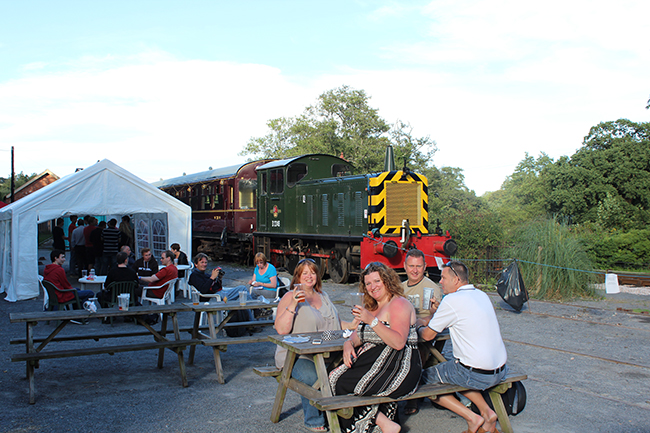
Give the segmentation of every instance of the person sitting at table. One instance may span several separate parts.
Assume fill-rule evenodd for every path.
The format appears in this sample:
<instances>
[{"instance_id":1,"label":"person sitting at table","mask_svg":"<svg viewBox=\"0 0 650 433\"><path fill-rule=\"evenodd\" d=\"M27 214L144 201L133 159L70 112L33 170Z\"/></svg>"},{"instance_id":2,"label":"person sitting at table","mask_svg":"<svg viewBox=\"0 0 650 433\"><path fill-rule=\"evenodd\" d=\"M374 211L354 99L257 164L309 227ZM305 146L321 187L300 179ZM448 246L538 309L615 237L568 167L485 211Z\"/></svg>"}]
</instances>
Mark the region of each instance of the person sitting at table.
<instances>
[{"instance_id":1,"label":"person sitting at table","mask_svg":"<svg viewBox=\"0 0 650 433\"><path fill-rule=\"evenodd\" d=\"M147 283L151 287L162 286L169 281L178 277L178 271L173 262L174 255L171 251L167 250L161 253L161 262L165 267L160 270L154 275L146 277L139 277L140 281ZM160 288L146 292L148 297L150 295L157 298L162 298L167 290L167 287L162 287Z\"/></svg>"},{"instance_id":2,"label":"person sitting at table","mask_svg":"<svg viewBox=\"0 0 650 433\"><path fill-rule=\"evenodd\" d=\"M49 254L52 262L44 268L43 279L51 283L60 290L68 290L73 289L77 290L77 295L82 306L85 301L94 296L94 292L91 290L80 290L72 287L67 278L63 265L66 259L65 253L63 250L55 249ZM74 292L65 292L55 291L59 303L68 302L74 298Z\"/></svg>"},{"instance_id":3,"label":"person sitting at table","mask_svg":"<svg viewBox=\"0 0 650 433\"><path fill-rule=\"evenodd\" d=\"M255 268L253 278L249 281L249 285L253 286L252 293L266 298L273 299L276 297L276 293L278 281L277 271L273 264L268 263L266 256L262 252L258 252L254 258Z\"/></svg>"},{"instance_id":4,"label":"person sitting at table","mask_svg":"<svg viewBox=\"0 0 650 433\"><path fill-rule=\"evenodd\" d=\"M149 248L142 248L141 251L142 256L140 259L136 260L132 267L135 270L139 277L148 277L158 272L158 264L154 258Z\"/></svg>"},{"instance_id":5,"label":"person sitting at table","mask_svg":"<svg viewBox=\"0 0 650 433\"><path fill-rule=\"evenodd\" d=\"M136 285L134 296L138 297L142 295L142 290L137 286L138 282L138 277L135 271L128 267L128 255L124 252L119 252L116 257L117 266L111 269L108 274L105 281L104 286L100 293L98 293L97 297L101 307L105 309L108 305L107 302L111 302L113 294L109 290L110 284L114 282L133 281Z\"/></svg>"},{"instance_id":6,"label":"person sitting at table","mask_svg":"<svg viewBox=\"0 0 650 433\"><path fill-rule=\"evenodd\" d=\"M338 312L327 294L323 291L319 268L312 259L302 259L296 266L289 291L283 296L278 305L275 323L275 330L281 335L293 333L312 332L317 332L329 330L353 329L359 323L356 319L352 322L342 322L339 317ZM302 356L295 361L291 376L311 387L318 379L314 362L311 357ZM301 396L305 428L315 432L323 432L327 431L324 414L311 405L308 398ZM286 349L277 346L275 356L276 367L282 369L286 358Z\"/></svg>"},{"instance_id":7,"label":"person sitting at table","mask_svg":"<svg viewBox=\"0 0 650 433\"><path fill-rule=\"evenodd\" d=\"M349 394L366 396L377 395L399 398L412 394L418 387L421 371L421 362L417 346L418 339L415 326L417 317L414 307L403 295L403 290L396 272L381 263L375 262L367 265L360 277L360 290L364 295L364 305L355 305L352 310L353 316L361 322L353 334L344 344L343 359L344 363L329 374L329 382L336 396ZM401 428L394 420L397 413L397 403L387 403L365 407L355 408L351 419L339 418L342 432L373 431L376 425L383 432L399 432Z\"/></svg>"},{"instance_id":8,"label":"person sitting at table","mask_svg":"<svg viewBox=\"0 0 650 433\"><path fill-rule=\"evenodd\" d=\"M224 288L222 284L222 278L225 273L220 267L212 269L209 275L206 272L208 264L208 256L203 253L198 253L193 260L195 267L189 278L189 284L195 288L200 292L204 294L212 294L219 293L222 298L230 301L239 300L239 291L248 291L247 287L243 285L228 288ZM244 310L248 316L248 321L254 320L254 316L251 310ZM210 298L201 297L199 302L206 302ZM255 300L259 296L252 294L251 298Z\"/></svg>"},{"instance_id":9,"label":"person sitting at table","mask_svg":"<svg viewBox=\"0 0 650 433\"><path fill-rule=\"evenodd\" d=\"M468 283L469 274L466 265L459 261L451 261L443 268L440 283L445 296L434 314L426 320L419 319L418 333L425 340L431 340L448 327L453 345L453 359L425 369L422 375L422 382L428 384L444 383L459 385L473 390L460 393L476 404L481 414L476 414L450 394L439 396L431 401L454 412L466 420L469 433L496 431L497 415L488 405L479 390L485 390L499 384L507 374L507 355L492 302L486 294Z\"/></svg>"},{"instance_id":10,"label":"person sitting at table","mask_svg":"<svg viewBox=\"0 0 650 433\"><path fill-rule=\"evenodd\" d=\"M129 245L124 245L120 247L120 252L123 252L127 254L128 258L127 266L132 269L135 263L135 258Z\"/></svg>"}]
</instances>

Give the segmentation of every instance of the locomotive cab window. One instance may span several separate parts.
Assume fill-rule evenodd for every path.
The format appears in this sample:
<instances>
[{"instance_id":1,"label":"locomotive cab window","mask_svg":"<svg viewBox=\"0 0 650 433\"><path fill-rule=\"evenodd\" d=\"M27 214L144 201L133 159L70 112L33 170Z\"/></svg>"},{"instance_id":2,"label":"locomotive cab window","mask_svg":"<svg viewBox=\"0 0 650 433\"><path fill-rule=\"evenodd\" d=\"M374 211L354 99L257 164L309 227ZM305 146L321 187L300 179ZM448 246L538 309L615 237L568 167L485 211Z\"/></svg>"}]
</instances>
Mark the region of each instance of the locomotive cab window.
<instances>
[{"instance_id":1,"label":"locomotive cab window","mask_svg":"<svg viewBox=\"0 0 650 433\"><path fill-rule=\"evenodd\" d=\"M349 165L345 164L333 164L332 167L332 177L339 177L344 176L351 175L351 169Z\"/></svg>"},{"instance_id":2,"label":"locomotive cab window","mask_svg":"<svg viewBox=\"0 0 650 433\"><path fill-rule=\"evenodd\" d=\"M261 186L260 190L261 192L260 194L264 196L267 195L268 190L266 189L268 188L267 183L267 174L266 172L262 172L261 175Z\"/></svg>"},{"instance_id":3,"label":"locomotive cab window","mask_svg":"<svg viewBox=\"0 0 650 433\"><path fill-rule=\"evenodd\" d=\"M269 190L271 194L282 194L284 191L284 177L283 168L278 169L270 170L269 174L270 174Z\"/></svg>"},{"instance_id":4,"label":"locomotive cab window","mask_svg":"<svg viewBox=\"0 0 650 433\"><path fill-rule=\"evenodd\" d=\"M290 187L294 186L294 185L307 175L307 164L303 163L294 163L289 166L287 170L287 186Z\"/></svg>"}]
</instances>

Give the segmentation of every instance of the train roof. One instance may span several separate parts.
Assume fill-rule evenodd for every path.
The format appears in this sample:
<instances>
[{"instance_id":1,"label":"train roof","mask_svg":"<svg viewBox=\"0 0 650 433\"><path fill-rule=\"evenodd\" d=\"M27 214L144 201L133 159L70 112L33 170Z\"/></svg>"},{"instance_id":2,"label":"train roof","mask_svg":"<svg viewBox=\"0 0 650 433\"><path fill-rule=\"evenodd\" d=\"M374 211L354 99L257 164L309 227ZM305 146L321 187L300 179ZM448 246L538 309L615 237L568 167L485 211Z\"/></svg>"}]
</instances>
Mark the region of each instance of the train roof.
<instances>
[{"instance_id":1,"label":"train roof","mask_svg":"<svg viewBox=\"0 0 650 433\"><path fill-rule=\"evenodd\" d=\"M348 165L353 166L353 164L341 158L332 155L324 154L305 154L285 159L272 161L266 164L260 166L255 169L257 170L261 170L282 167L286 166L297 160L305 158L320 157L318 158L325 157L340 161L340 162Z\"/></svg>"},{"instance_id":2,"label":"train roof","mask_svg":"<svg viewBox=\"0 0 650 433\"><path fill-rule=\"evenodd\" d=\"M247 162L226 167L219 168L202 172L191 174L154 182L151 183L152 186L159 188L163 188L209 181L217 179L228 178L234 177L242 168L250 164L252 164L265 160L259 160L257 161Z\"/></svg>"}]
</instances>

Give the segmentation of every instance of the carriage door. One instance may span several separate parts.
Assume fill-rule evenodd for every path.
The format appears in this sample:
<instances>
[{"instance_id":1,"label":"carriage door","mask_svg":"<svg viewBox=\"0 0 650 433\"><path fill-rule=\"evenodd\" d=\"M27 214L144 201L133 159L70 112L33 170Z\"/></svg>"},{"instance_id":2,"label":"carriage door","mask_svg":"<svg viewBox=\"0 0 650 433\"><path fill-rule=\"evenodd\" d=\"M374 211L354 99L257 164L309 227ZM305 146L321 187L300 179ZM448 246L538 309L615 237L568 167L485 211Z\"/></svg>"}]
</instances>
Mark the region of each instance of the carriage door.
<instances>
[{"instance_id":1,"label":"carriage door","mask_svg":"<svg viewBox=\"0 0 650 433\"><path fill-rule=\"evenodd\" d=\"M136 258L140 258L142 248L150 248L156 261L160 261L161 253L169 248L168 223L166 213L154 214L145 213L143 214L135 214L133 219L134 223L135 251Z\"/></svg>"},{"instance_id":2,"label":"carriage door","mask_svg":"<svg viewBox=\"0 0 650 433\"><path fill-rule=\"evenodd\" d=\"M267 171L262 171L264 172L259 173L258 182L258 189L257 224L257 230L263 232L267 232L268 208L268 202L269 198L268 194Z\"/></svg>"}]
</instances>

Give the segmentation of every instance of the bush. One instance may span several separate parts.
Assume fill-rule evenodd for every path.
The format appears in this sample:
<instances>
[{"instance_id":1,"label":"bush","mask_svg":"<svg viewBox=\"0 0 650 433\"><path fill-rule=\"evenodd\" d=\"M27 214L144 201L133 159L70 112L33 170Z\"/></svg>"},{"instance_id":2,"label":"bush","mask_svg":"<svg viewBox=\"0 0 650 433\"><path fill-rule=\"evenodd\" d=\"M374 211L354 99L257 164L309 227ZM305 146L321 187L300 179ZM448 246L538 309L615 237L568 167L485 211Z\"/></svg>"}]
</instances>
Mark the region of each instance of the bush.
<instances>
[{"instance_id":1,"label":"bush","mask_svg":"<svg viewBox=\"0 0 650 433\"><path fill-rule=\"evenodd\" d=\"M594 296L595 292L592 284L597 281L597 275L593 273L593 265L578 235L566 225L553 219L534 221L522 227L517 235L517 240L512 252L513 257L520 260L520 269L530 297L539 299L558 300L569 299L582 296Z\"/></svg>"}]
</instances>

